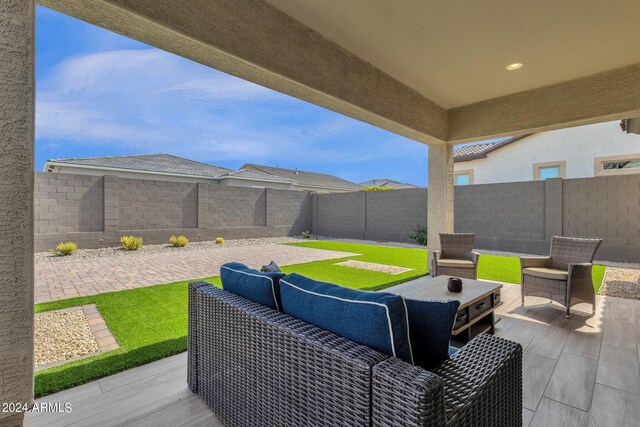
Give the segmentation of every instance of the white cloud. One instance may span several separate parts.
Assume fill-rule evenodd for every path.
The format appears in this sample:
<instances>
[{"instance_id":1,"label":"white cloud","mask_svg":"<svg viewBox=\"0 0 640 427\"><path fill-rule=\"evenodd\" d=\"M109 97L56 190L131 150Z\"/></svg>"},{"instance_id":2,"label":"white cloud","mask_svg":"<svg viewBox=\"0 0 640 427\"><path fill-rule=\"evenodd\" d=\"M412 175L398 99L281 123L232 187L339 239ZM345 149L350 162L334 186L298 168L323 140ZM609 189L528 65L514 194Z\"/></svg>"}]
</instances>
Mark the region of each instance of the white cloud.
<instances>
[{"instance_id":1,"label":"white cloud","mask_svg":"<svg viewBox=\"0 0 640 427\"><path fill-rule=\"evenodd\" d=\"M206 100L276 100L280 97L277 93L255 84L227 75L220 75L220 76L197 79L192 79L180 82L166 88L166 92L181 92L185 95L197 99Z\"/></svg>"},{"instance_id":2,"label":"white cloud","mask_svg":"<svg viewBox=\"0 0 640 427\"><path fill-rule=\"evenodd\" d=\"M84 54L67 58L38 81L36 112L36 136L47 144L63 142L85 146L93 144L121 148L123 152L165 152L211 162L222 161L278 163L353 163L400 156L396 137L392 135L382 138L379 130L346 117L303 103L260 86L236 78L154 48L133 50L118 50Z\"/></svg>"},{"instance_id":3,"label":"white cloud","mask_svg":"<svg viewBox=\"0 0 640 427\"><path fill-rule=\"evenodd\" d=\"M204 98L233 100L262 99L277 99L277 93L268 89L210 69L202 65L192 62L158 49L144 49L109 51L86 54L70 57L57 66L50 76L43 81L43 96L59 95L92 96L108 93L124 95L145 94L157 95L166 92L183 92L190 95L195 94Z\"/></svg>"}]
</instances>

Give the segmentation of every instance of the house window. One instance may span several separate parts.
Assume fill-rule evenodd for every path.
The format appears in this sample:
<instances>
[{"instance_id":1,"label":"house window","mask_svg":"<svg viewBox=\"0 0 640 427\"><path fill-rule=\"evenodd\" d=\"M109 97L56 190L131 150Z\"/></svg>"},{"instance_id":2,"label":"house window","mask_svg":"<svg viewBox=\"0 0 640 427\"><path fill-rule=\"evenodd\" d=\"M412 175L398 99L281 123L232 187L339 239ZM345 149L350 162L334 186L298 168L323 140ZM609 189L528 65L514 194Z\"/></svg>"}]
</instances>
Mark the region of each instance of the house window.
<instances>
[{"instance_id":1,"label":"house window","mask_svg":"<svg viewBox=\"0 0 640 427\"><path fill-rule=\"evenodd\" d=\"M546 167L542 167L539 169L540 179L541 180L543 180L551 178L556 178L560 177L560 167L558 166L550 166Z\"/></svg>"},{"instance_id":2,"label":"house window","mask_svg":"<svg viewBox=\"0 0 640 427\"><path fill-rule=\"evenodd\" d=\"M635 174L640 173L640 154L624 156L613 156L598 158L595 159L595 176L612 175Z\"/></svg>"},{"instance_id":3,"label":"house window","mask_svg":"<svg viewBox=\"0 0 640 427\"><path fill-rule=\"evenodd\" d=\"M534 180L543 180L555 178L566 178L566 162L562 161L555 162L539 163L534 164Z\"/></svg>"},{"instance_id":4,"label":"house window","mask_svg":"<svg viewBox=\"0 0 640 427\"><path fill-rule=\"evenodd\" d=\"M454 173L455 181L454 180L455 185L469 185L473 184L473 170L462 170Z\"/></svg>"}]
</instances>

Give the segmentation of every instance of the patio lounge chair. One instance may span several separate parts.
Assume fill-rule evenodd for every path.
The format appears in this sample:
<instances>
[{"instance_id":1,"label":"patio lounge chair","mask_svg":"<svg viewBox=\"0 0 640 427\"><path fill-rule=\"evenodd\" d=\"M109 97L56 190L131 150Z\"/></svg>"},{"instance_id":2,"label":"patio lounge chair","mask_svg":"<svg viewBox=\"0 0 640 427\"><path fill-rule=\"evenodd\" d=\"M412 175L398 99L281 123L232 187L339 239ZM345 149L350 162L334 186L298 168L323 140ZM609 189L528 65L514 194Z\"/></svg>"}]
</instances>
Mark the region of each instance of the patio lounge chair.
<instances>
[{"instance_id":1,"label":"patio lounge chair","mask_svg":"<svg viewBox=\"0 0 640 427\"><path fill-rule=\"evenodd\" d=\"M463 278L473 279L477 279L477 271L478 261L480 254L473 250L475 235L474 233L440 233L440 245L441 249L434 251L432 263L432 269L431 273L433 277L441 275L446 275Z\"/></svg>"},{"instance_id":2,"label":"patio lounge chair","mask_svg":"<svg viewBox=\"0 0 640 427\"><path fill-rule=\"evenodd\" d=\"M587 303L592 305L592 313L595 313L595 293L592 278L592 263L594 255L603 240L596 239L572 238L553 236L551 244L550 257L521 257L521 293L523 306L525 296L534 296L548 298L561 304L566 307L566 318L570 318L570 308L574 305L581 303Z\"/></svg>"},{"instance_id":3,"label":"patio lounge chair","mask_svg":"<svg viewBox=\"0 0 640 427\"><path fill-rule=\"evenodd\" d=\"M483 334L477 337L431 372L354 342L308 323L203 282L189 284L188 357L188 385L191 391L200 395L225 425L236 426L435 426L522 426L522 348L519 344L497 337Z\"/></svg>"}]
</instances>

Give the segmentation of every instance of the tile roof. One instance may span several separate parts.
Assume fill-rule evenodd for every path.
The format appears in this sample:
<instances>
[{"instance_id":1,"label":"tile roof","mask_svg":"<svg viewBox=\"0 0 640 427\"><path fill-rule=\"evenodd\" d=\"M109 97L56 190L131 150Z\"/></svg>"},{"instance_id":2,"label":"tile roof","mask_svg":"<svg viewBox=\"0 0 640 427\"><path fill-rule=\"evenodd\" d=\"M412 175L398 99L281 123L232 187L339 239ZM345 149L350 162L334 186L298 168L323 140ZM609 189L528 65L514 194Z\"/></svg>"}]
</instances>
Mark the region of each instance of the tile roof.
<instances>
[{"instance_id":1,"label":"tile roof","mask_svg":"<svg viewBox=\"0 0 640 427\"><path fill-rule=\"evenodd\" d=\"M454 161L467 161L482 158L486 158L488 153L530 136L530 134L512 137L499 141L469 145L463 146L454 150Z\"/></svg>"},{"instance_id":2,"label":"tile roof","mask_svg":"<svg viewBox=\"0 0 640 427\"><path fill-rule=\"evenodd\" d=\"M103 157L73 158L51 159L47 162L61 163L73 165L79 165L144 171L208 177L216 177L233 171L225 168L191 160L166 154L147 154L145 155L113 156Z\"/></svg>"},{"instance_id":3,"label":"tile roof","mask_svg":"<svg viewBox=\"0 0 640 427\"><path fill-rule=\"evenodd\" d=\"M352 182L342 179L332 175L325 174L306 171L267 166L254 164L246 164L241 167L241 170L246 169L256 170L276 176L293 180L299 185L306 186L352 190L356 191L361 189L361 186Z\"/></svg>"},{"instance_id":4,"label":"tile roof","mask_svg":"<svg viewBox=\"0 0 640 427\"><path fill-rule=\"evenodd\" d=\"M360 183L361 186L374 186L387 187L397 189L419 188L420 187L412 184L404 183L389 179L376 179Z\"/></svg>"}]
</instances>

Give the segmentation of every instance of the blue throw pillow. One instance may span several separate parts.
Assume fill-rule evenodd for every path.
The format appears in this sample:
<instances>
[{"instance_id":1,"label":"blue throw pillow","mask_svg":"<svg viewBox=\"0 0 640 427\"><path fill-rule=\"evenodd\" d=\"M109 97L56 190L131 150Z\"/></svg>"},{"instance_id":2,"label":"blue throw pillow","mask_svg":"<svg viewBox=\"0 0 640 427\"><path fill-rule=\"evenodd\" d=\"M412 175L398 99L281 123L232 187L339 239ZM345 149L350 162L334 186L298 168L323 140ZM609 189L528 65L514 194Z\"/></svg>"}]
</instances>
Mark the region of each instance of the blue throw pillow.
<instances>
[{"instance_id":1,"label":"blue throw pillow","mask_svg":"<svg viewBox=\"0 0 640 427\"><path fill-rule=\"evenodd\" d=\"M408 311L410 338L415 361L415 364L429 370L433 369L449 358L450 352L449 343L460 301L430 301L405 299L406 306Z\"/></svg>"},{"instance_id":2,"label":"blue throw pillow","mask_svg":"<svg viewBox=\"0 0 640 427\"><path fill-rule=\"evenodd\" d=\"M260 271L263 272L281 272L281 270L277 264L272 260L268 265L263 265Z\"/></svg>"},{"instance_id":3,"label":"blue throw pillow","mask_svg":"<svg viewBox=\"0 0 640 427\"><path fill-rule=\"evenodd\" d=\"M322 328L383 353L395 356L409 363L414 364L409 340L407 311L402 297L387 293L358 291L332 284L313 280L297 274L289 274L280 280L280 288L282 312Z\"/></svg>"},{"instance_id":4,"label":"blue throw pillow","mask_svg":"<svg viewBox=\"0 0 640 427\"><path fill-rule=\"evenodd\" d=\"M262 272L252 269L241 263L234 262L221 265L220 273L223 289L230 292L241 296L250 300L280 311L279 280L286 275L280 272Z\"/></svg>"}]
</instances>

